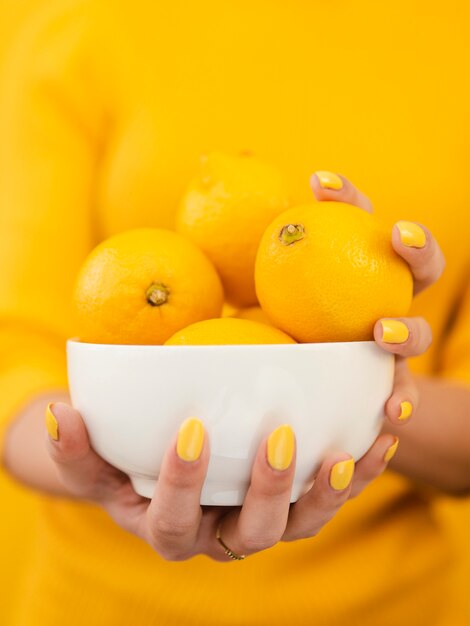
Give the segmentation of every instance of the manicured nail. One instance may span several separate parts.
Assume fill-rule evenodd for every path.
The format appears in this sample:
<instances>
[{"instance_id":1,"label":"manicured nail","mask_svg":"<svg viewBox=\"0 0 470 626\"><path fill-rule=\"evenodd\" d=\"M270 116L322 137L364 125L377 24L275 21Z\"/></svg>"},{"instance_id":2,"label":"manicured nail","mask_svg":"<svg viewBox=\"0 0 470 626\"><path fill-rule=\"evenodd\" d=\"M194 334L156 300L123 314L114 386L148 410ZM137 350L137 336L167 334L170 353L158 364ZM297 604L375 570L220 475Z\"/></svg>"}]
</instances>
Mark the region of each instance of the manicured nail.
<instances>
[{"instance_id":1,"label":"manicured nail","mask_svg":"<svg viewBox=\"0 0 470 626\"><path fill-rule=\"evenodd\" d=\"M291 464L294 452L295 438L292 428L289 425L285 424L280 426L270 434L267 443L267 456L269 464L273 469L280 470L286 470Z\"/></svg>"},{"instance_id":2,"label":"manicured nail","mask_svg":"<svg viewBox=\"0 0 470 626\"><path fill-rule=\"evenodd\" d=\"M426 235L424 231L420 226L415 223L406 221L400 221L396 223L400 233L401 242L405 245L409 247L413 247L420 248L424 247L426 243Z\"/></svg>"},{"instance_id":3,"label":"manicured nail","mask_svg":"<svg viewBox=\"0 0 470 626\"><path fill-rule=\"evenodd\" d=\"M185 461L196 461L199 457L202 451L204 440L204 428L202 422L196 418L189 418L184 421L179 430L177 441L177 453L180 458Z\"/></svg>"},{"instance_id":4,"label":"manicured nail","mask_svg":"<svg viewBox=\"0 0 470 626\"><path fill-rule=\"evenodd\" d=\"M398 437L396 437L394 442L387 450L384 456L384 461L387 463L392 459L396 452L398 445L399 441Z\"/></svg>"},{"instance_id":5,"label":"manicured nail","mask_svg":"<svg viewBox=\"0 0 470 626\"><path fill-rule=\"evenodd\" d=\"M321 187L327 189L338 190L342 189L343 185L343 181L338 175L332 172L326 171L316 171L315 173L320 183Z\"/></svg>"},{"instance_id":6,"label":"manicured nail","mask_svg":"<svg viewBox=\"0 0 470 626\"><path fill-rule=\"evenodd\" d=\"M412 415L413 409L412 403L408 401L404 401L400 403L401 408L401 412L399 418L397 418L401 421L405 421L406 420Z\"/></svg>"},{"instance_id":7,"label":"manicured nail","mask_svg":"<svg viewBox=\"0 0 470 626\"><path fill-rule=\"evenodd\" d=\"M387 320L381 320L381 322L383 333L382 341L389 343L403 343L408 339L409 335L409 330L406 324L398 320L391 319Z\"/></svg>"},{"instance_id":8,"label":"manicured nail","mask_svg":"<svg viewBox=\"0 0 470 626\"><path fill-rule=\"evenodd\" d=\"M59 438L58 423L53 413L51 408L53 404L52 402L47 405L46 409L45 418L46 428L49 435L53 440L58 441Z\"/></svg>"},{"instance_id":9,"label":"manicured nail","mask_svg":"<svg viewBox=\"0 0 470 626\"><path fill-rule=\"evenodd\" d=\"M333 489L337 491L345 489L350 483L352 479L354 471L355 464L353 458L347 460L339 462L334 465L331 470L330 477L330 485Z\"/></svg>"}]
</instances>

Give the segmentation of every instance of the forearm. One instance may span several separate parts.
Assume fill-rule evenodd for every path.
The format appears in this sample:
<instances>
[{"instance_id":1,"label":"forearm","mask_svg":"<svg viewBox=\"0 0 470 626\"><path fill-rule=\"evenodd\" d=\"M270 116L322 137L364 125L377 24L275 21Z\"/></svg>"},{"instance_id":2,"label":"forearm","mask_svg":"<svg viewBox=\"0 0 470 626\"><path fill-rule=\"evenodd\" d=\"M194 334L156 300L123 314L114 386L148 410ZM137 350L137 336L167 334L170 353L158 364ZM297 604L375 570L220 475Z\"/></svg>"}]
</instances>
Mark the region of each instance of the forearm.
<instances>
[{"instance_id":1,"label":"forearm","mask_svg":"<svg viewBox=\"0 0 470 626\"><path fill-rule=\"evenodd\" d=\"M67 392L55 390L47 394L42 394L35 397L27 404L13 420L6 434L2 458L3 463L8 471L14 478L30 487L55 495L68 495L58 478L56 470L46 448L47 436L44 421L45 409L48 402L59 401L70 402Z\"/></svg>"},{"instance_id":2,"label":"forearm","mask_svg":"<svg viewBox=\"0 0 470 626\"><path fill-rule=\"evenodd\" d=\"M388 423L384 428L387 432L391 431L399 437L400 441L398 451L390 465L392 469L414 480L453 494L464 494L470 491L470 386L459 385L436 377L416 377L415 381L420 392L420 403L409 424L391 428Z\"/></svg>"}]
</instances>

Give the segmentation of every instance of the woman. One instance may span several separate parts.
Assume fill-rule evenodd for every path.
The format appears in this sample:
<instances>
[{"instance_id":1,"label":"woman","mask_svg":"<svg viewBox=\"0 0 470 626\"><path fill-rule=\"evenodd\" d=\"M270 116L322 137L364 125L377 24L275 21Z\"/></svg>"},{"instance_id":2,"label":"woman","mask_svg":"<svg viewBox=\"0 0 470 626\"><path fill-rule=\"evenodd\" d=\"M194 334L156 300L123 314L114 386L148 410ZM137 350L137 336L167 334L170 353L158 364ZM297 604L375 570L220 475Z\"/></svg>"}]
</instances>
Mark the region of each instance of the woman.
<instances>
[{"instance_id":1,"label":"woman","mask_svg":"<svg viewBox=\"0 0 470 626\"><path fill-rule=\"evenodd\" d=\"M306 3L212 2L155 4L141 0L126 6L105 1L53 2L35 17L20 39L10 67L10 87L2 107L2 151L0 159L1 266L9 269L2 281L2 423L5 431L3 457L8 470L18 479L44 493L37 516L38 542L27 569L26 600L11 624L95 623L100 624L329 624L440 624L450 619L450 592L456 563L443 522L434 512L441 493L465 494L469 488L470 357L466 276L469 230L461 139L467 104L463 90L449 102L459 82L465 20L455 20L431 4L424 16L417 6L399 2L389 15L367 2ZM347 458L328 458L311 497L288 512L287 495L292 468L270 475L263 442L253 474L261 488L242 511L234 510L221 522L221 539L234 555L249 554L243 563L231 563L216 535L221 510L199 511L196 497L207 458L206 447L190 467L178 462L174 445L169 449L160 489L150 505L134 495L124 477L110 468L90 450L80 415L58 400L67 400L63 341L74 332L69 293L79 266L93 245L110 234L136 226L171 226L176 205L200 153L216 148L234 152L249 147L288 173L295 201L311 197L306 183L313 164L328 164L367 190L381 218L391 226L401 218L409 221L407 233L393 228L393 245L411 266L418 296L410 319L403 320L410 333L403 343L386 343L377 324L375 337L380 346L404 357L423 353L430 341L425 315L436 337L432 346L413 366L423 377L407 378L403 361L387 411L389 419L381 436L339 490L332 485L333 466ZM369 209L369 201L345 177L314 175L312 189L319 200L341 199ZM44 404L53 401L50 434L46 439L43 422ZM431 232L437 236L447 259L447 271L437 285L423 292L442 273L443 258ZM415 408L410 422L399 421L403 399ZM388 472L378 478L393 450L396 434L401 440ZM268 488L279 497L263 501L262 518L258 506ZM446 37L437 55L432 37ZM367 484L367 490L352 502L344 503Z\"/></svg>"}]
</instances>

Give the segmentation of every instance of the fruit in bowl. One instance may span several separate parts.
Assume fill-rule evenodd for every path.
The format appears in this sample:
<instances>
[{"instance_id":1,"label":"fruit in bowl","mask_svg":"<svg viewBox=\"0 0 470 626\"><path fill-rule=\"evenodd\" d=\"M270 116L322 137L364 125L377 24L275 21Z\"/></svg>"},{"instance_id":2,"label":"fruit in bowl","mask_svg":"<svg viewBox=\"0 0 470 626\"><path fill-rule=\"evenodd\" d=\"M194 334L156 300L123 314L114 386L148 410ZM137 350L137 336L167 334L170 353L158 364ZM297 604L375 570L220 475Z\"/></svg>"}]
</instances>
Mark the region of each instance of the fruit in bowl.
<instances>
[{"instance_id":1,"label":"fruit in bowl","mask_svg":"<svg viewBox=\"0 0 470 626\"><path fill-rule=\"evenodd\" d=\"M271 165L246 152L239 155L229 155L215 152L201 157L200 172L190 183L181 201L176 220L177 231L186 236L201 248L217 269L223 283L226 297L231 303L239 307L253 306L257 304L254 279L254 269L257 247L265 229L272 220L289 206L289 196L284 175Z\"/></svg>"},{"instance_id":2,"label":"fruit in bowl","mask_svg":"<svg viewBox=\"0 0 470 626\"><path fill-rule=\"evenodd\" d=\"M82 341L96 343L141 344L161 344L178 330L192 323L220 315L223 302L223 289L219 278L213 266L201 251L187 239L177 234L163 229L141 228L120 233L103 241L88 255L77 276L74 291L74 306L77 331Z\"/></svg>"},{"instance_id":3,"label":"fruit in bowl","mask_svg":"<svg viewBox=\"0 0 470 626\"><path fill-rule=\"evenodd\" d=\"M390 234L377 217L359 208L340 202L318 202L290 208L276 217L266 229L258 249L255 271L256 290L262 308L275 325L302 342L353 341L372 339L374 323L381 317L399 317L407 314L411 305L413 290L412 277L408 265L393 251Z\"/></svg>"},{"instance_id":4,"label":"fruit in bowl","mask_svg":"<svg viewBox=\"0 0 470 626\"><path fill-rule=\"evenodd\" d=\"M212 453L200 503L214 505L241 505L249 484L252 465L260 440L282 424L290 423L297 438L296 469L291 501L295 501L311 484L324 456L334 449L347 452L357 460L369 449L381 427L385 404L393 387L394 357L372 342L372 327L378 317L406 315L412 298L411 271L392 249L389 235L376 218L348 204L325 202L284 209L286 193L277 172L257 162L223 158L219 155L207 159L202 180L193 182L183 202L180 215L180 234L187 226L188 236L150 227L121 233L101 242L82 265L74 291L78 337L67 342L69 385L73 406L81 413L96 451L110 463L128 474L137 493L152 498L165 450L183 422L191 416L201 419L207 432ZM244 258L244 238L236 235L233 247L224 244L236 224L236 233L250 233ZM229 301L241 308L222 309L225 285ZM254 249L260 240L255 267ZM254 297L255 284L261 309Z\"/></svg>"}]
</instances>

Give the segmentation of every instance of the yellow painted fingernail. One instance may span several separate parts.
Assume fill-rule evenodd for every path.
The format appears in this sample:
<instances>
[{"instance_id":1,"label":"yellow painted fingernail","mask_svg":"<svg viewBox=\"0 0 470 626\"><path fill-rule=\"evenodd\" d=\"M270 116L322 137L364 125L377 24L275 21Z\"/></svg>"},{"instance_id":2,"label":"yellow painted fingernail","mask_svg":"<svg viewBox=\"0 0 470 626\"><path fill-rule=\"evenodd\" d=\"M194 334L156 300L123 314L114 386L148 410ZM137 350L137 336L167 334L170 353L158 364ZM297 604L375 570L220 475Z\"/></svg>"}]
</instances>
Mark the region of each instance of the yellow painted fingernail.
<instances>
[{"instance_id":1,"label":"yellow painted fingernail","mask_svg":"<svg viewBox=\"0 0 470 626\"><path fill-rule=\"evenodd\" d=\"M390 319L388 320L381 320L383 335L382 340L387 343L403 343L408 339L409 335L409 330L406 324L398 320Z\"/></svg>"},{"instance_id":2,"label":"yellow painted fingernail","mask_svg":"<svg viewBox=\"0 0 470 626\"><path fill-rule=\"evenodd\" d=\"M399 417L398 419L402 421L404 421L408 419L411 415L413 411L413 407L411 402L407 401L404 401L400 403L401 408L401 412Z\"/></svg>"},{"instance_id":3,"label":"yellow painted fingernail","mask_svg":"<svg viewBox=\"0 0 470 626\"><path fill-rule=\"evenodd\" d=\"M267 456L269 464L273 469L280 470L285 470L290 466L293 457L295 444L295 437L292 429L289 425L285 424L280 426L271 433L267 442Z\"/></svg>"},{"instance_id":4,"label":"yellow painted fingernail","mask_svg":"<svg viewBox=\"0 0 470 626\"><path fill-rule=\"evenodd\" d=\"M355 464L353 458L347 460L339 462L334 465L331 470L330 477L330 485L333 489L338 491L346 488L350 483L352 479L354 471Z\"/></svg>"},{"instance_id":5,"label":"yellow painted fingernail","mask_svg":"<svg viewBox=\"0 0 470 626\"><path fill-rule=\"evenodd\" d=\"M53 440L58 441L59 437L58 427L58 423L55 417L52 412L51 408L53 403L52 402L47 405L46 410L45 418L46 428L48 433Z\"/></svg>"},{"instance_id":6,"label":"yellow painted fingernail","mask_svg":"<svg viewBox=\"0 0 470 626\"><path fill-rule=\"evenodd\" d=\"M179 429L176 448L178 456L185 461L194 461L198 459L202 451L204 440L204 427L201 421L196 418L189 418L183 422L183 423Z\"/></svg>"},{"instance_id":7,"label":"yellow painted fingernail","mask_svg":"<svg viewBox=\"0 0 470 626\"><path fill-rule=\"evenodd\" d=\"M400 221L396 223L400 233L401 242L405 245L411 247L421 248L425 246L426 242L426 235L424 231L420 226L415 223L407 221Z\"/></svg>"},{"instance_id":8,"label":"yellow painted fingernail","mask_svg":"<svg viewBox=\"0 0 470 626\"><path fill-rule=\"evenodd\" d=\"M326 171L316 171L315 173L319 180L321 187L326 189L339 190L343 188L343 182L341 178L336 174L332 172Z\"/></svg>"},{"instance_id":9,"label":"yellow painted fingernail","mask_svg":"<svg viewBox=\"0 0 470 626\"><path fill-rule=\"evenodd\" d=\"M387 463L392 459L396 452L398 445L399 441L398 437L396 437L394 442L387 450L384 456L384 461Z\"/></svg>"}]
</instances>

